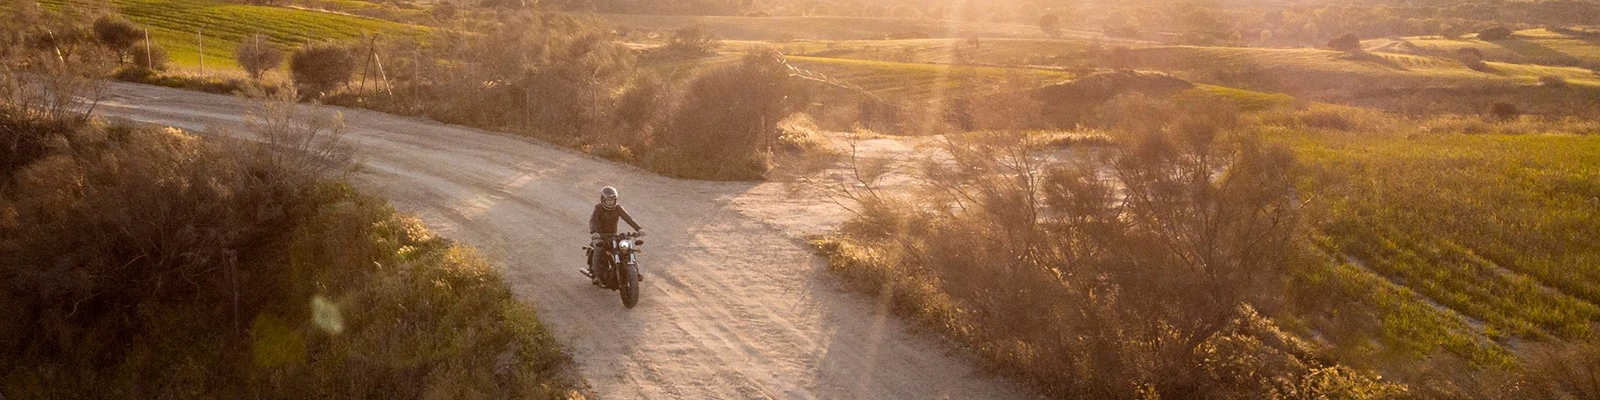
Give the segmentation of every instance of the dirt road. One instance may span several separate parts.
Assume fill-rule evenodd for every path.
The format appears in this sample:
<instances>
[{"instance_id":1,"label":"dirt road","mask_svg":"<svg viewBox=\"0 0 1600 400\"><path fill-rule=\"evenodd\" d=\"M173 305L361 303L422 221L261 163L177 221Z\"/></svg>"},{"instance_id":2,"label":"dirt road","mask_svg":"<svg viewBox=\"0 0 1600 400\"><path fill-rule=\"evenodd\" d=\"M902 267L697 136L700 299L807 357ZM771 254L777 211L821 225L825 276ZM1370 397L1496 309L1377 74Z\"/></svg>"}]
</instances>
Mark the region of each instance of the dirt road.
<instances>
[{"instance_id":1,"label":"dirt road","mask_svg":"<svg viewBox=\"0 0 1600 400\"><path fill-rule=\"evenodd\" d=\"M714 183L670 179L531 140L368 111L326 108L344 113L349 140L362 148L363 168L356 180L364 187L391 200L400 210L418 215L439 232L477 247L498 264L520 297L534 304L542 317L568 345L591 396L603 398L945 398L962 399L1026 397L1028 392L976 369L950 345L928 335L911 333L874 298L843 291L795 231L817 230L833 221L815 201L794 198L778 184ZM587 243L587 219L601 186L619 186L623 203L649 233L641 262L646 278L640 304L632 310L623 308L615 292L595 288L575 271L583 265L580 247ZM202 131L212 127L241 128L249 103L236 98L140 85L114 84L99 114Z\"/></svg>"}]
</instances>

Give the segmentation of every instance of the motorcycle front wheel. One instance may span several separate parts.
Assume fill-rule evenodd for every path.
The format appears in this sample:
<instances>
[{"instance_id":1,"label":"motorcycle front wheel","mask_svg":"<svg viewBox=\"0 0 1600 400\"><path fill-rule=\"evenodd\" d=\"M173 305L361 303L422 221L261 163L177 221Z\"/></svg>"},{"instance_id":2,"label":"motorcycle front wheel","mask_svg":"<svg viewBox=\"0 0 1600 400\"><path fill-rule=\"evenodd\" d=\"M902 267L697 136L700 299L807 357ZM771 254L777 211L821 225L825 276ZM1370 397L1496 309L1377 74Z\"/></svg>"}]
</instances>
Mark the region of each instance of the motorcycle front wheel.
<instances>
[{"instance_id":1,"label":"motorcycle front wheel","mask_svg":"<svg viewBox=\"0 0 1600 400\"><path fill-rule=\"evenodd\" d=\"M620 275L619 290L624 306L631 309L638 303L640 288L640 278L637 265L632 263L627 263L622 266Z\"/></svg>"}]
</instances>

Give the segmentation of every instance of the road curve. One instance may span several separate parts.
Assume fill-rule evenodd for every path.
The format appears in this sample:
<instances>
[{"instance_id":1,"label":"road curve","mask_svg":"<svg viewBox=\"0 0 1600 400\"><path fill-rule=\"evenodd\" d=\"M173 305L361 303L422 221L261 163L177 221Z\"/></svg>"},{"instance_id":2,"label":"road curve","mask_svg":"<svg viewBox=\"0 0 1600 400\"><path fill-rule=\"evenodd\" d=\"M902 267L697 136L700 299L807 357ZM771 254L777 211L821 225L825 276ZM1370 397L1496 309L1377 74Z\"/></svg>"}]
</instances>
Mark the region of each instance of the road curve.
<instances>
[{"instance_id":1,"label":"road curve","mask_svg":"<svg viewBox=\"0 0 1600 400\"><path fill-rule=\"evenodd\" d=\"M978 370L951 345L929 335L909 332L906 324L887 314L884 301L845 291L790 226L817 226L812 204L786 195L776 184L718 183L670 179L533 140L362 110L322 107L318 111L339 111L345 116L348 140L361 148L363 165L356 178L359 185L390 200L400 210L417 215L442 234L477 247L498 266L521 299L531 302L573 355L587 395L600 398L759 398L968 399L1033 397L1025 389ZM594 288L575 271L584 264L580 247L587 243L586 224L600 186L617 185L624 205L649 232L641 264L646 278L639 306L624 309L615 292ZM224 127L239 133L251 104L239 98L117 82L97 111L99 115L174 126L195 132Z\"/></svg>"}]
</instances>

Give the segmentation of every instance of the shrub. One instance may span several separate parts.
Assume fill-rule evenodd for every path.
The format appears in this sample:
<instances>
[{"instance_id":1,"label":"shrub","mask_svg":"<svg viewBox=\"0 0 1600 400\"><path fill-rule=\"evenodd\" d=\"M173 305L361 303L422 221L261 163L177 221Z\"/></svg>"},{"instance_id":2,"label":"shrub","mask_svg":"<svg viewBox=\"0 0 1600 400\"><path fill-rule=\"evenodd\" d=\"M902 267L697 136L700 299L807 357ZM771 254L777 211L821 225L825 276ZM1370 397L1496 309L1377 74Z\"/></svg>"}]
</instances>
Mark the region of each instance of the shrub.
<instances>
[{"instance_id":1,"label":"shrub","mask_svg":"<svg viewBox=\"0 0 1600 400\"><path fill-rule=\"evenodd\" d=\"M1504 102L1494 102L1489 109L1489 114L1496 119L1504 121L1515 119L1521 113L1518 107L1510 103Z\"/></svg>"},{"instance_id":2,"label":"shrub","mask_svg":"<svg viewBox=\"0 0 1600 400\"><path fill-rule=\"evenodd\" d=\"M264 35L257 34L237 47L235 53L237 63L250 74L253 79L259 80L264 72L278 67L283 62L283 53L265 39Z\"/></svg>"},{"instance_id":3,"label":"shrub","mask_svg":"<svg viewBox=\"0 0 1600 400\"><path fill-rule=\"evenodd\" d=\"M290 61L290 72L295 83L302 88L302 92L315 96L329 91L342 84L346 84L354 73L356 61L347 47L331 44L319 44L302 49L294 53Z\"/></svg>"},{"instance_id":4,"label":"shrub","mask_svg":"<svg viewBox=\"0 0 1600 400\"><path fill-rule=\"evenodd\" d=\"M166 70L169 59L168 54L165 48L160 45L142 41L132 49L133 63L135 66L157 71L162 71Z\"/></svg>"},{"instance_id":5,"label":"shrub","mask_svg":"<svg viewBox=\"0 0 1600 400\"><path fill-rule=\"evenodd\" d=\"M790 97L793 87L786 64L779 53L771 51L760 51L747 54L739 64L706 72L689 84L678 108L674 110L660 140L668 147L666 157L657 161L671 165L667 170L677 174L715 179L758 179L766 169L764 153L777 135L776 124L795 110Z\"/></svg>"},{"instance_id":6,"label":"shrub","mask_svg":"<svg viewBox=\"0 0 1600 400\"><path fill-rule=\"evenodd\" d=\"M1350 33L1345 34L1334 38L1327 42L1327 47L1331 49L1346 52L1356 52L1361 50L1360 38Z\"/></svg>"},{"instance_id":7,"label":"shrub","mask_svg":"<svg viewBox=\"0 0 1600 400\"><path fill-rule=\"evenodd\" d=\"M99 18L93 23L93 30L97 41L117 54L119 63L126 58L127 53L142 37L142 31L133 23L119 16L113 15L107 15Z\"/></svg>"},{"instance_id":8,"label":"shrub","mask_svg":"<svg viewBox=\"0 0 1600 400\"><path fill-rule=\"evenodd\" d=\"M1507 27L1501 26L1494 26L1483 30L1478 33L1478 39L1486 41L1496 41L1510 39L1513 35L1513 31Z\"/></svg>"}]
</instances>

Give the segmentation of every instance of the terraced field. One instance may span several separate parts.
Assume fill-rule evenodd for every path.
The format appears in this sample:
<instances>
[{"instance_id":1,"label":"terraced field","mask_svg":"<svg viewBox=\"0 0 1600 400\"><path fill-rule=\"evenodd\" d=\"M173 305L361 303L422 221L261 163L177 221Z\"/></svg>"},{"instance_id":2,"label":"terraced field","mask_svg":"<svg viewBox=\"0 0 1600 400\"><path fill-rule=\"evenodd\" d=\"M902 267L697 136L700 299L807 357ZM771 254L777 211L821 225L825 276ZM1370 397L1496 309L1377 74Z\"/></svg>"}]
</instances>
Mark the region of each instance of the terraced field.
<instances>
[{"instance_id":1,"label":"terraced field","mask_svg":"<svg viewBox=\"0 0 1600 400\"><path fill-rule=\"evenodd\" d=\"M1515 338L1573 337L1585 333L1600 313L1600 241L1600 181L1600 136L1540 135L1447 135L1369 135L1359 138L1343 134L1297 134L1286 139L1298 149L1309 178L1303 189L1310 194L1309 217L1317 222L1318 242L1346 269L1340 279L1356 282L1375 276L1405 289L1388 294L1389 298L1415 296L1413 302L1433 307L1406 306L1404 301L1388 301L1392 307L1414 307L1407 313L1395 312L1384 324L1393 332L1413 337L1408 341L1441 343L1479 359L1493 358L1468 338L1480 334L1503 343Z\"/></svg>"},{"instance_id":2,"label":"terraced field","mask_svg":"<svg viewBox=\"0 0 1600 400\"><path fill-rule=\"evenodd\" d=\"M413 36L423 32L425 28L376 19L341 14L276 7L256 6L216 0L111 0L113 4L129 19L150 29L151 39L167 49L173 63L182 66L199 65L201 43L197 43L197 30L203 33L205 61L208 68L235 68L234 49L241 40L258 33L268 36L272 42L287 48L313 40L355 40L365 34L378 34L388 36ZM44 0L42 4L53 7L62 7L66 0Z\"/></svg>"}]
</instances>

